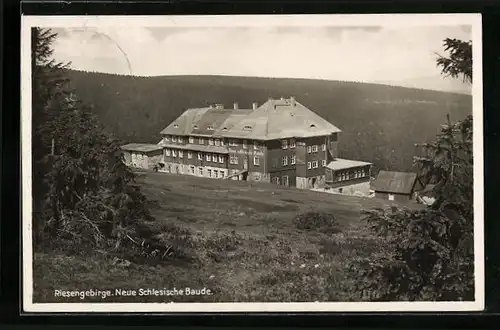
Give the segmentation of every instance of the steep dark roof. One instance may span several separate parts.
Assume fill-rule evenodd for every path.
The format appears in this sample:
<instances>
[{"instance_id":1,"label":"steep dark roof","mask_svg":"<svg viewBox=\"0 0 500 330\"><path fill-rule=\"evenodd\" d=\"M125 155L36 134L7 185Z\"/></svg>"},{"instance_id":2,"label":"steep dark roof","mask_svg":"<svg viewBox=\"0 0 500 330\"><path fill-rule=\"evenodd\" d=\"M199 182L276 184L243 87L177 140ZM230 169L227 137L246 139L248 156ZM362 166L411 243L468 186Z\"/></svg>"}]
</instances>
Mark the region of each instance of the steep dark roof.
<instances>
[{"instance_id":1,"label":"steep dark roof","mask_svg":"<svg viewBox=\"0 0 500 330\"><path fill-rule=\"evenodd\" d=\"M243 109L234 110L230 109L204 108L188 109L160 133L164 135L198 135L220 137L245 138L257 140L271 140L283 138L316 136L327 135L340 132L341 130L298 102L291 99L270 99L255 110Z\"/></svg>"},{"instance_id":2,"label":"steep dark roof","mask_svg":"<svg viewBox=\"0 0 500 330\"><path fill-rule=\"evenodd\" d=\"M401 194L411 194L417 177L416 173L399 172L387 171L380 171L376 179L372 183L372 189L378 192L394 193Z\"/></svg>"}]
</instances>

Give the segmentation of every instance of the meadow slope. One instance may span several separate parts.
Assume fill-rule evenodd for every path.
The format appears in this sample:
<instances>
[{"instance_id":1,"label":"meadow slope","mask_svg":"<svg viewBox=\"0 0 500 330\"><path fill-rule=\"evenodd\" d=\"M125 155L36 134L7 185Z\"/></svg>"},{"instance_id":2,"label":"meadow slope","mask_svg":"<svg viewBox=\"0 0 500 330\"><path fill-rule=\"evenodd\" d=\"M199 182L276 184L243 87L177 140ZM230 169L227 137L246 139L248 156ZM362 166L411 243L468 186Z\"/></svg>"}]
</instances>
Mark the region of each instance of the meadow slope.
<instances>
[{"instance_id":1,"label":"meadow slope","mask_svg":"<svg viewBox=\"0 0 500 330\"><path fill-rule=\"evenodd\" d=\"M157 222L149 225L158 227L164 236L180 253L162 264L153 264L134 262L127 267L113 263L113 257L97 250L92 256L67 255L63 252L35 253L34 266L34 298L36 302L62 302L61 298L54 297L54 290L83 290L92 289L101 290L153 288L158 289L209 288L213 294L199 297L187 296L165 297L114 297L85 300L98 302L127 301L161 302L178 301L262 301L344 301L361 299L352 288L353 278L348 275L347 268L356 259L383 253L383 243L368 230L361 216L361 210L377 207L387 207L398 203L373 199L336 195L276 186L270 184L220 180L147 172L142 172L137 180L151 204ZM329 215L333 221L327 225L304 229L293 219L313 211ZM80 301L75 298L63 301Z\"/></svg>"},{"instance_id":2,"label":"meadow slope","mask_svg":"<svg viewBox=\"0 0 500 330\"><path fill-rule=\"evenodd\" d=\"M363 83L318 80L209 76L178 76L136 77L74 71L68 71L68 77L78 96L92 108L106 128L122 139L124 143L133 142L157 143L160 139L159 132L186 109L192 107L202 107L216 102L232 108L233 102L239 102L241 108L249 108L254 101L262 105L269 97L294 96L300 102L334 124L342 130L339 151L341 157L374 162L375 169L398 170L411 170L416 149L414 145L434 139L439 130L439 125L445 121L445 116L448 112L453 120L461 119L472 112L472 97L468 95Z\"/></svg>"}]
</instances>

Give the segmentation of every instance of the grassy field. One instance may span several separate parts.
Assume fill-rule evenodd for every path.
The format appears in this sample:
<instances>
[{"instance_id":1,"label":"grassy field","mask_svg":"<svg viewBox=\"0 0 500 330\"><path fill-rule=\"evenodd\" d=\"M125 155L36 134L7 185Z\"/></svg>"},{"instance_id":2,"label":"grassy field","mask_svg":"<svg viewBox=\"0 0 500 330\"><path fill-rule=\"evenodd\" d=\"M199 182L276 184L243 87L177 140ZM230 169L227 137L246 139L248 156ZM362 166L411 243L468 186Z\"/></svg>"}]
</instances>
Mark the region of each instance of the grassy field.
<instances>
[{"instance_id":1,"label":"grassy field","mask_svg":"<svg viewBox=\"0 0 500 330\"><path fill-rule=\"evenodd\" d=\"M62 253L36 253L34 261L35 302L61 302L61 298L54 297L54 290L108 290L121 289L138 290L142 288L163 289L206 288L212 290L210 295L195 296L155 297L156 296L98 298L86 300L99 302L122 301L162 302L177 301L248 301L343 301L355 299L350 290L353 279L346 275L346 267L355 259L381 253L383 244L370 233L361 219L361 209L389 206L388 201L336 195L276 186L268 184L208 179L157 173L140 173L138 181L150 201L156 221L153 225L161 229L164 239L179 248L182 254L170 261L153 265L133 263L127 266L115 264L112 257L96 252L91 256L69 256ZM311 211L320 212L333 216L335 220L326 226L299 230L295 217Z\"/></svg>"},{"instance_id":2,"label":"grassy field","mask_svg":"<svg viewBox=\"0 0 500 330\"><path fill-rule=\"evenodd\" d=\"M136 77L87 72L69 71L68 76L78 96L89 105L105 127L125 143L156 143L162 138L158 133L188 108L206 106L219 102L232 109L234 102L239 102L240 108L250 108L253 102L264 103L270 97L284 97L295 96L297 100L342 130L339 147L340 157L372 162L376 169L410 171L417 151L414 144L432 141L439 132L439 125L445 122L448 112L453 121L460 120L472 112L472 99L470 95L466 95L365 83L303 79L287 79L211 76L176 76Z\"/></svg>"}]
</instances>

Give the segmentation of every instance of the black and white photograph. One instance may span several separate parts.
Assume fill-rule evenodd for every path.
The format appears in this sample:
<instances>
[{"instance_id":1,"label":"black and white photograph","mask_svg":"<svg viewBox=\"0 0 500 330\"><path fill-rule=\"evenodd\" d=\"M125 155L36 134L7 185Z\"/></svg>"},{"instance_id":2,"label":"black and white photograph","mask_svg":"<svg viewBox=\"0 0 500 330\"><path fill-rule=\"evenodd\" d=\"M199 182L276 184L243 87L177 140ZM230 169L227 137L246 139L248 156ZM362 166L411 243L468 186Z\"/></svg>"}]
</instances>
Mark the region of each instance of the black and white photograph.
<instances>
[{"instance_id":1,"label":"black and white photograph","mask_svg":"<svg viewBox=\"0 0 500 330\"><path fill-rule=\"evenodd\" d=\"M479 14L362 14L352 15L98 16L22 16L22 245L23 304L25 312L237 312L476 311L484 309L483 164L481 18Z\"/></svg>"}]
</instances>

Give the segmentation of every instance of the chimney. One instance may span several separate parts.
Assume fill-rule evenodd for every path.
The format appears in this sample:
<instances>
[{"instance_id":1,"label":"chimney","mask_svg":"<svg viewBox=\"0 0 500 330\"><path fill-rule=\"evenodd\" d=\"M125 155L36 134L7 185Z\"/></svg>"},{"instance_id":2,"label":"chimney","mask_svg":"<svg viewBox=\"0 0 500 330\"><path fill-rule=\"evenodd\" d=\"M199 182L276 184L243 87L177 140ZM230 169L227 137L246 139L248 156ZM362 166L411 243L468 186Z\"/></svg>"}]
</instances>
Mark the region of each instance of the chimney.
<instances>
[{"instance_id":1,"label":"chimney","mask_svg":"<svg viewBox=\"0 0 500 330\"><path fill-rule=\"evenodd\" d=\"M234 110L238 110L239 106L237 102L235 102L234 105Z\"/></svg>"},{"instance_id":2,"label":"chimney","mask_svg":"<svg viewBox=\"0 0 500 330\"><path fill-rule=\"evenodd\" d=\"M252 105L252 109L255 110L258 108L258 103L257 102L253 102Z\"/></svg>"},{"instance_id":3,"label":"chimney","mask_svg":"<svg viewBox=\"0 0 500 330\"><path fill-rule=\"evenodd\" d=\"M291 106L294 107L296 105L295 98L296 97L292 96L290 98Z\"/></svg>"}]
</instances>

